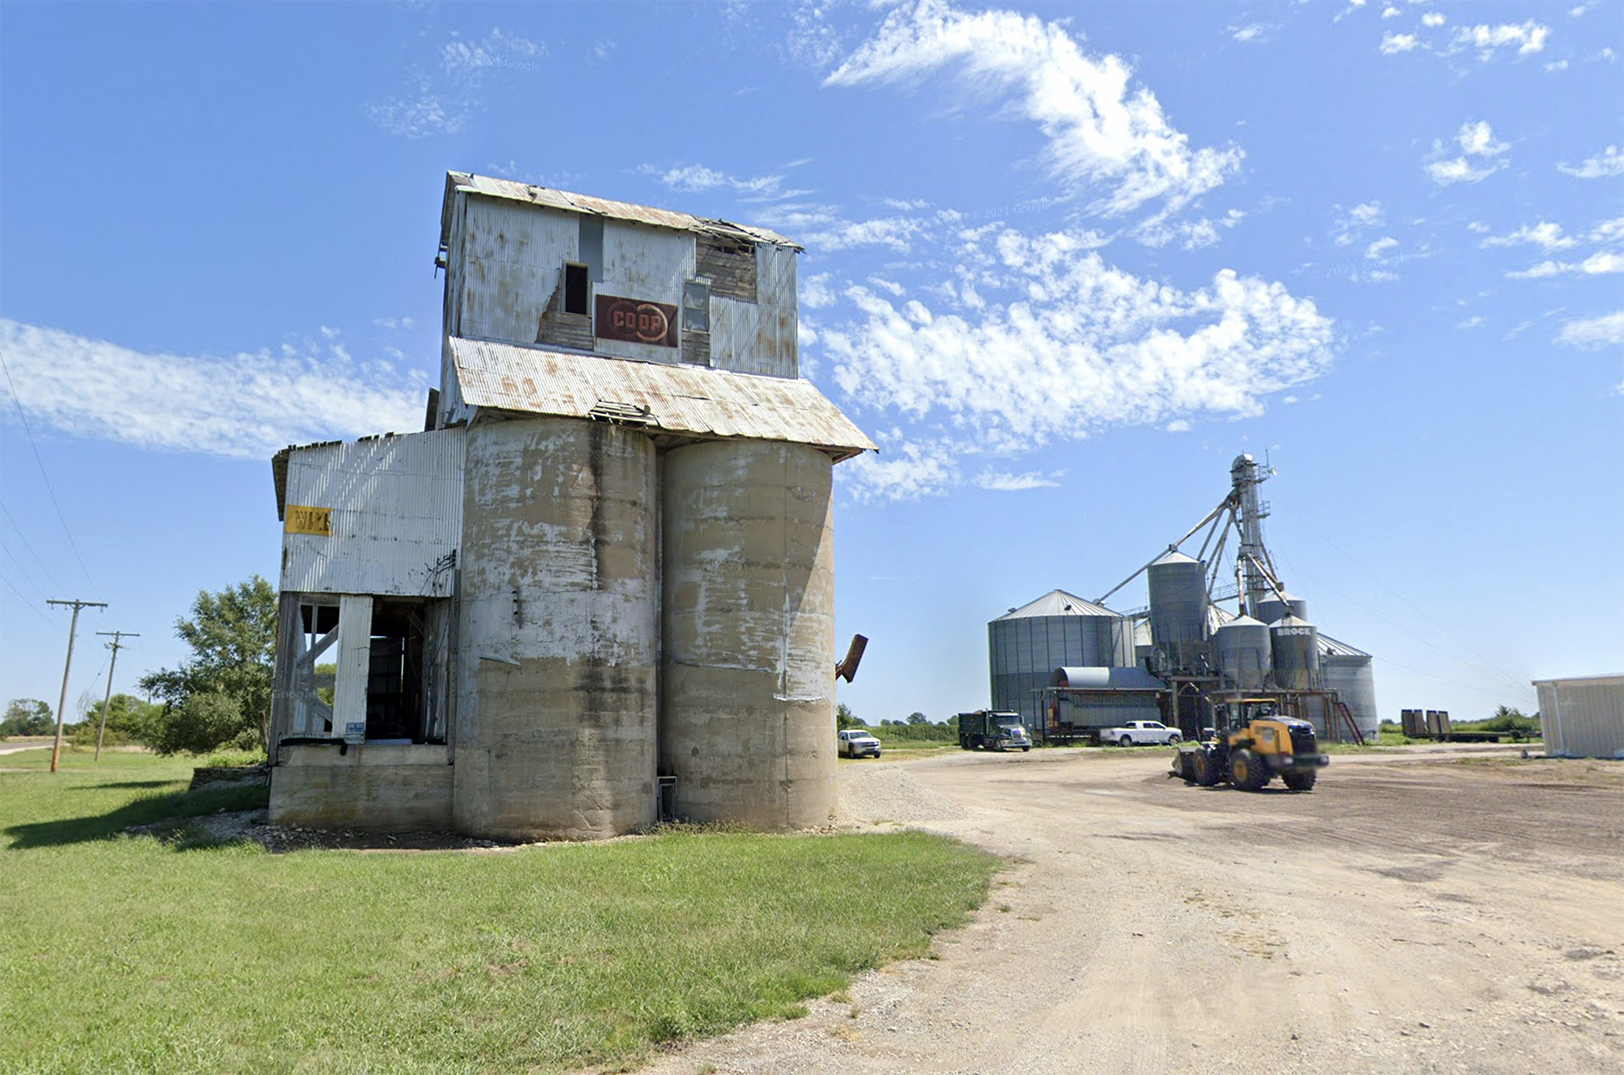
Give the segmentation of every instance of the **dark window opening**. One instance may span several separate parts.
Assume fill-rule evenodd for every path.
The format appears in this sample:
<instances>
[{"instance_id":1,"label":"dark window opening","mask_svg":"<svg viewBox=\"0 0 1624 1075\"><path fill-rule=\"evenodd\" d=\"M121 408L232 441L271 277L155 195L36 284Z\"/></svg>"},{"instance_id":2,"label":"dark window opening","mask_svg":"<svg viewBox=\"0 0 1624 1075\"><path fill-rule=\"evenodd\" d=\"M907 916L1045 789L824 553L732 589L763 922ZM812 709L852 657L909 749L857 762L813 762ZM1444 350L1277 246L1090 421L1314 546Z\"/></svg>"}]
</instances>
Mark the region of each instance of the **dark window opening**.
<instances>
[{"instance_id":1,"label":"dark window opening","mask_svg":"<svg viewBox=\"0 0 1624 1075\"><path fill-rule=\"evenodd\" d=\"M419 604L381 600L375 603L372 620L366 711L366 739L424 742L424 631Z\"/></svg>"},{"instance_id":2,"label":"dark window opening","mask_svg":"<svg viewBox=\"0 0 1624 1075\"><path fill-rule=\"evenodd\" d=\"M708 281L687 281L684 286L683 299L683 329L691 331L709 331L709 307L710 287Z\"/></svg>"},{"instance_id":3,"label":"dark window opening","mask_svg":"<svg viewBox=\"0 0 1624 1075\"><path fill-rule=\"evenodd\" d=\"M588 267L582 264L566 263L564 270L564 312L574 314L586 315L588 311L588 298L589 288Z\"/></svg>"}]
</instances>

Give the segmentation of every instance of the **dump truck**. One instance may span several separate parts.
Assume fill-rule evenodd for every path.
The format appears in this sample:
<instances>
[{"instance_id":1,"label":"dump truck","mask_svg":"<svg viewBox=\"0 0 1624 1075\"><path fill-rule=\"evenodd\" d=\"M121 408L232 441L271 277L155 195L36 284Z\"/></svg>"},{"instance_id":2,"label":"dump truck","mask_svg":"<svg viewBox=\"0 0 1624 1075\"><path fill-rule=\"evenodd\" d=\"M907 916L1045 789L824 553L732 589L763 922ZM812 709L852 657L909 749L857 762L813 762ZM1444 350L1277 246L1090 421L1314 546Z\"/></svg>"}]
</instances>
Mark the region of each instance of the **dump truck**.
<instances>
[{"instance_id":1,"label":"dump truck","mask_svg":"<svg viewBox=\"0 0 1624 1075\"><path fill-rule=\"evenodd\" d=\"M958 729L961 748L967 750L980 749L1001 751L1013 748L1028 752L1032 746L1032 740L1018 713L983 710L958 714Z\"/></svg>"},{"instance_id":2,"label":"dump truck","mask_svg":"<svg viewBox=\"0 0 1624 1075\"><path fill-rule=\"evenodd\" d=\"M1189 784L1210 787L1226 782L1243 791L1261 791L1277 774L1288 789L1298 792L1310 791L1315 786L1318 770L1329 764L1329 756L1319 752L1312 723L1277 713L1273 699L1241 699L1212 703L1215 724L1201 742L1181 746L1173 761L1172 775L1179 776Z\"/></svg>"}]
</instances>

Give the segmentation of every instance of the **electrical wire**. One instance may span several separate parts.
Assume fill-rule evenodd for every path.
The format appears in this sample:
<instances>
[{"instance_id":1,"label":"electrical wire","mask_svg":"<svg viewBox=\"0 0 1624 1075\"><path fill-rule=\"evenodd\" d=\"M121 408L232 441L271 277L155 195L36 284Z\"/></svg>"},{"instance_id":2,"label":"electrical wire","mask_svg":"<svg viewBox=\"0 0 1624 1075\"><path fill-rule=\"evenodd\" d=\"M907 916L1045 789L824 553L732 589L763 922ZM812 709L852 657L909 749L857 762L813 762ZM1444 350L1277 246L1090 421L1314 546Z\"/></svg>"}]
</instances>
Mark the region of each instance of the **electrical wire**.
<instances>
[{"instance_id":1,"label":"electrical wire","mask_svg":"<svg viewBox=\"0 0 1624 1075\"><path fill-rule=\"evenodd\" d=\"M52 622L43 611L36 607L29 598L25 595L8 579L0 574L0 580L18 596L31 611L48 624Z\"/></svg>"},{"instance_id":2,"label":"electrical wire","mask_svg":"<svg viewBox=\"0 0 1624 1075\"><path fill-rule=\"evenodd\" d=\"M26 568L11 550L4 543L0 541L0 549L16 566L24 579L39 595L41 599L48 599L48 594L30 577Z\"/></svg>"},{"instance_id":3,"label":"electrical wire","mask_svg":"<svg viewBox=\"0 0 1624 1075\"><path fill-rule=\"evenodd\" d=\"M9 372L9 367L5 363L3 354L0 354L0 372L3 372L14 403L29 441L43 480L69 545L90 588L95 593L98 589L86 566L74 540L49 478L32 432Z\"/></svg>"},{"instance_id":4,"label":"electrical wire","mask_svg":"<svg viewBox=\"0 0 1624 1075\"><path fill-rule=\"evenodd\" d=\"M28 541L24 532L6 507L3 501L0 501L0 511L11 524L25 547L45 574L49 582L55 587L59 589L63 588L59 581L54 577L37 552Z\"/></svg>"}]
</instances>

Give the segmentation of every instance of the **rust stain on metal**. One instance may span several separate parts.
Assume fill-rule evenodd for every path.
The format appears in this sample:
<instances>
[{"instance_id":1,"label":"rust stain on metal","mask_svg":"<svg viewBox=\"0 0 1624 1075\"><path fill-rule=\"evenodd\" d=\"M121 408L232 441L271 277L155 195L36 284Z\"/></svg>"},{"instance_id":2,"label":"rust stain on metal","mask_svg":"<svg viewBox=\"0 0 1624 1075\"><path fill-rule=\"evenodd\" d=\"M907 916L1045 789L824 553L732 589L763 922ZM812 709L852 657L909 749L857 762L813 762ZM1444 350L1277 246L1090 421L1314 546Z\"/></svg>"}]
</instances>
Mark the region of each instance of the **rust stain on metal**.
<instances>
[{"instance_id":1,"label":"rust stain on metal","mask_svg":"<svg viewBox=\"0 0 1624 1075\"><path fill-rule=\"evenodd\" d=\"M585 419L604 414L606 405L636 409L650 429L708 437L783 441L820 447L839 461L877 448L872 441L808 380L738 373L683 364L638 361L453 337L449 343L463 400L471 406Z\"/></svg>"}]
</instances>

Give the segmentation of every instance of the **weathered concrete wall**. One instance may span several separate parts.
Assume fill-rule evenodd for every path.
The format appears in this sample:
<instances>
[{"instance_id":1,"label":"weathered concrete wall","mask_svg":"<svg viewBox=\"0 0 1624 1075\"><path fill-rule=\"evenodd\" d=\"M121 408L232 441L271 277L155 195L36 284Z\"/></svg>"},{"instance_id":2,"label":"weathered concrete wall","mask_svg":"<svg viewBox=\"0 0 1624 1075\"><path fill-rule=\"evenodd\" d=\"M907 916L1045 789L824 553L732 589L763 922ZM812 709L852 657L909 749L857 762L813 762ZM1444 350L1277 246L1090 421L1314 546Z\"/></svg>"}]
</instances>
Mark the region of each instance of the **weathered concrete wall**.
<instances>
[{"instance_id":1,"label":"weathered concrete wall","mask_svg":"<svg viewBox=\"0 0 1624 1075\"><path fill-rule=\"evenodd\" d=\"M652 823L656 813L658 607L655 450L648 437L622 427L574 419L533 419L481 422L468 430L455 743L454 821L461 832L521 838L591 838L623 833Z\"/></svg>"},{"instance_id":2,"label":"weathered concrete wall","mask_svg":"<svg viewBox=\"0 0 1624 1075\"><path fill-rule=\"evenodd\" d=\"M269 818L272 824L330 828L351 828L378 831L443 830L451 828L453 772L444 745L352 745L341 755L337 745L279 747L278 763L271 771Z\"/></svg>"},{"instance_id":3,"label":"weathered concrete wall","mask_svg":"<svg viewBox=\"0 0 1624 1075\"><path fill-rule=\"evenodd\" d=\"M706 442L673 450L663 458L663 563L662 770L675 774L678 813L695 821L730 820L761 828L793 828L827 823L835 807L833 576L831 509L832 461L810 447L769 441Z\"/></svg>"}]
</instances>

